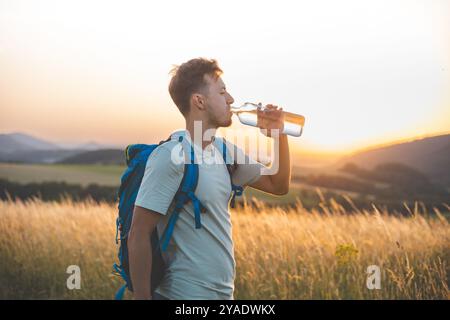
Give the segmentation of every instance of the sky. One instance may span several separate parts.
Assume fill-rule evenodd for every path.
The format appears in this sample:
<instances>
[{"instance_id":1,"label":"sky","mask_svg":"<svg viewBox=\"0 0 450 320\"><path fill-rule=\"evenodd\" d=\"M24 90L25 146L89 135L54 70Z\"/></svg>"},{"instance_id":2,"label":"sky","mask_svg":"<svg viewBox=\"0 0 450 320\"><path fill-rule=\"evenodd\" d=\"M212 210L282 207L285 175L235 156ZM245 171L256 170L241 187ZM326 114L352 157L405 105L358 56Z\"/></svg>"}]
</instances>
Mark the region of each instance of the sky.
<instances>
[{"instance_id":1,"label":"sky","mask_svg":"<svg viewBox=\"0 0 450 320\"><path fill-rule=\"evenodd\" d=\"M121 145L158 142L174 130L184 127L184 120L171 100L167 89L171 67L196 57L215 58L224 71L223 78L237 105L247 101L278 104L286 110L303 115L306 119L302 137L289 139L295 149L313 152L348 152L369 146L450 132L450 1L429 0L255 1L117 1L58 1L42 0L38 1L0 0L0 133L23 132L56 142L94 142ZM234 119L234 127L242 126Z\"/></svg>"}]
</instances>

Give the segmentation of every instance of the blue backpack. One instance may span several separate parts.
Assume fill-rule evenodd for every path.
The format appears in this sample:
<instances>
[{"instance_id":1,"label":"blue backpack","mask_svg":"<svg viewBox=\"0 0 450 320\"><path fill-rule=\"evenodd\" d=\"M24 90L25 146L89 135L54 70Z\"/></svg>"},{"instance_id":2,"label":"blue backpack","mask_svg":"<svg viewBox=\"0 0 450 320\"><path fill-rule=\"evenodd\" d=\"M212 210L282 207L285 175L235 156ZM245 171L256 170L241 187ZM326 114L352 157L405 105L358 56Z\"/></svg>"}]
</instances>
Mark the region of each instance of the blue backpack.
<instances>
[{"instance_id":1,"label":"blue backpack","mask_svg":"<svg viewBox=\"0 0 450 320\"><path fill-rule=\"evenodd\" d=\"M121 183L117 193L119 201L118 207L119 211L116 221L116 244L120 244L118 253L119 263L114 263L113 268L113 273L122 277L125 283L117 292L115 296L116 301L122 299L126 288L133 291L129 270L127 239L133 217L134 205L144 174L148 158L153 151L160 145L172 139L170 136L168 139L157 144L148 145L144 144L132 144L127 146L125 150L125 156L127 167L121 178ZM161 282L165 274L166 266L162 256L162 252L166 251L168 245L176 222L183 206L190 202L193 202L196 229L201 228L201 212L207 211L194 194L198 181L199 170L198 165L194 160L194 150L192 145L190 145L190 160L184 166L184 172L182 180L174 198L174 206L165 229L160 240L156 228L152 233L151 237L152 255L151 290L152 294ZM231 158L228 153L225 139L222 140L222 155L231 179L231 175L233 164L230 163ZM241 186L236 186L231 182L232 190L231 207L235 207L235 197L242 195L243 190ZM183 144L183 136L179 136L178 141Z\"/></svg>"}]
</instances>

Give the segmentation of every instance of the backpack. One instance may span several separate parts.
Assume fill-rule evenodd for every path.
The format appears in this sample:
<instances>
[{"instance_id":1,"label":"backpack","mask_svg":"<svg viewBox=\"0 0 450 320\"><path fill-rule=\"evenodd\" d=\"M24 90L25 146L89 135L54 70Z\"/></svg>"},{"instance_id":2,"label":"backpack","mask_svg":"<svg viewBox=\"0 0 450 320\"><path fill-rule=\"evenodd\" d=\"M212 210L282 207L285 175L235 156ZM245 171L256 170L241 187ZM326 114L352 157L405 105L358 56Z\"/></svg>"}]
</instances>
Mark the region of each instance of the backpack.
<instances>
[{"instance_id":1,"label":"backpack","mask_svg":"<svg viewBox=\"0 0 450 320\"><path fill-rule=\"evenodd\" d=\"M115 238L116 244L120 244L118 252L119 263L113 263L113 274L121 276L125 283L117 292L115 296L115 300L121 300L126 289L133 291L129 270L127 239L133 217L134 205L145 172L148 156L160 145L173 139L170 137L158 144L129 144L125 150L125 158L127 166L121 178L121 182L117 193L119 213L116 222L116 234ZM181 210L187 203L192 202L194 207L195 229L201 228L201 212L207 211L194 194L198 181L199 170L198 165L194 160L194 151L193 146L189 144L190 152L190 161L185 162L182 180L173 200L174 205L166 227L160 240L156 227L153 231L151 236L152 258L151 289L152 294L162 281L167 267L162 256L162 252L166 251L177 220ZM230 176L232 190L231 207L235 207L235 197L242 195L243 190L241 186L234 185L231 179L232 168L236 163L230 164L230 158L226 145L226 141L222 137L222 156ZM183 142L183 136L179 136L178 141L183 144L183 148L186 154L186 138Z\"/></svg>"}]
</instances>

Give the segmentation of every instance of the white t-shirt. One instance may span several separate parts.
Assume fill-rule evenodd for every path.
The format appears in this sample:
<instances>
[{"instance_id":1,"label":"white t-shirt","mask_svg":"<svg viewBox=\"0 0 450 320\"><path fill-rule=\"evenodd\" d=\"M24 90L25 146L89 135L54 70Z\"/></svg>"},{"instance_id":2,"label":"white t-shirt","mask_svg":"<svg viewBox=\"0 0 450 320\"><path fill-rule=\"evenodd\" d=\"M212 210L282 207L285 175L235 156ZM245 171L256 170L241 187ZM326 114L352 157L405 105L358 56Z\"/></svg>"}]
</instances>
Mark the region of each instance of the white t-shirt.
<instances>
[{"instance_id":1,"label":"white t-shirt","mask_svg":"<svg viewBox=\"0 0 450 320\"><path fill-rule=\"evenodd\" d=\"M171 240L163 257L168 266L167 272L156 292L170 299L233 299L235 271L235 265L229 204L231 197L231 190L230 176L222 157L221 150L211 144L202 151L201 147L193 144L197 159L202 159L199 164L199 177L195 194L207 211L201 214L202 228L195 230L194 210L191 202L184 206L175 225ZM185 140L192 143L185 131L172 134L172 140L157 147L149 157L142 182L134 205L158 212L163 215L157 226L158 233L161 238L173 209L173 199L180 185L183 176L184 164L179 157L177 161L172 161L174 154L183 155L178 136L183 135ZM246 160L245 164L238 164L232 175L233 182L237 185L245 186L254 182L260 177L263 165L244 155L243 151L227 141L228 150L235 148L234 159L239 152Z\"/></svg>"}]
</instances>

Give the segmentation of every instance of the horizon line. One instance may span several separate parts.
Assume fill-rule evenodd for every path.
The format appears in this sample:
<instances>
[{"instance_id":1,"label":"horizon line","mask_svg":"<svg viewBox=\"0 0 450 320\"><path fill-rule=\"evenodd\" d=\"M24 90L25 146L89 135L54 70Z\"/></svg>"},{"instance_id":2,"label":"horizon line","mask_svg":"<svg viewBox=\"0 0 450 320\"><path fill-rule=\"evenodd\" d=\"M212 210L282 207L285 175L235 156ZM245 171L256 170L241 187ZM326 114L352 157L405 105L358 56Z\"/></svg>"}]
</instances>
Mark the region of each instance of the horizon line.
<instances>
[{"instance_id":1,"label":"horizon line","mask_svg":"<svg viewBox=\"0 0 450 320\"><path fill-rule=\"evenodd\" d=\"M298 150L300 148L293 148L293 153L302 153L310 155L314 155L318 156L323 155L354 155L358 153L364 152L396 145L399 144L417 141L419 140L441 136L450 135L450 130L446 131L442 131L407 137L405 138L394 139L390 141L382 143L368 145L364 147L361 147L351 151L329 151L322 149L317 149L313 148L303 149L303 152ZM11 131L9 132L0 132L0 134L8 135L19 134L23 134L28 135L34 138L45 141L45 142L59 145L64 144L74 145L97 144L101 146L124 148L128 144L107 143L99 142L94 140L74 142L67 142L63 141L57 142L53 140L48 140L44 138L41 138L33 134L27 133L23 131Z\"/></svg>"}]
</instances>

